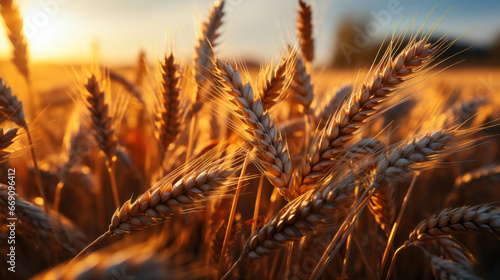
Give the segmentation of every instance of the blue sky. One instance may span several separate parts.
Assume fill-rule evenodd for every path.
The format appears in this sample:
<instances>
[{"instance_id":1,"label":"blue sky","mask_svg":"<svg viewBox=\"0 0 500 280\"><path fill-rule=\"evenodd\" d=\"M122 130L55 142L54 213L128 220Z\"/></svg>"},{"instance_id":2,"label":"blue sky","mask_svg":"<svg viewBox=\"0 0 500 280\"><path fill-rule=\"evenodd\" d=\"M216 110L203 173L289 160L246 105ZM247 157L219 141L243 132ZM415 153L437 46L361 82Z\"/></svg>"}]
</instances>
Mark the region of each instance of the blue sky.
<instances>
[{"instance_id":1,"label":"blue sky","mask_svg":"<svg viewBox=\"0 0 500 280\"><path fill-rule=\"evenodd\" d=\"M212 2L211 0L149 0L145 1L133 0L23 0L20 4L21 10L25 17L25 25L29 29L32 61L57 61L88 62L92 43L98 46L101 61L108 64L121 64L134 63L140 48L144 49L151 60L164 53L166 49L174 49L179 56L189 61L193 49L199 21L205 18ZM448 32L453 36L460 36L468 32L461 41L471 45L481 45L488 44L500 35L500 1L419 1L401 0L369 1L355 0L351 1L305 0L313 5L314 27L316 38L317 62L327 61L336 45L334 38L336 28L344 18L364 18L371 21L370 13L382 13L389 11L388 5L397 5L397 12L390 14L390 24L384 26L374 35L382 37L393 28L393 22L415 17L415 24L420 27L435 5L434 10L428 19L430 24L442 16L452 7L436 30L439 35ZM222 30L221 44L217 49L222 56L240 58L250 57L258 60L269 59L279 44L295 40L295 25L297 2L293 0L225 0L228 10ZM0 36L0 58L9 57L10 48L6 36Z\"/></svg>"}]
</instances>

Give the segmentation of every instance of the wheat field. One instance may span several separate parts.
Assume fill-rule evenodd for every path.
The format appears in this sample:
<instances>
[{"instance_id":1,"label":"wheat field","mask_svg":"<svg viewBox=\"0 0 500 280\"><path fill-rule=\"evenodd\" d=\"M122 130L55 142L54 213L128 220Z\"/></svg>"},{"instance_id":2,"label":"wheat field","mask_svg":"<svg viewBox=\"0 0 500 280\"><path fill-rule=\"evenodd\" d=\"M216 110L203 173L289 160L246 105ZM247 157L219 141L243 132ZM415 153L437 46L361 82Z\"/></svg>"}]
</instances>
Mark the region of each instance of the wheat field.
<instances>
[{"instance_id":1,"label":"wheat field","mask_svg":"<svg viewBox=\"0 0 500 280\"><path fill-rule=\"evenodd\" d=\"M435 39L432 35L441 18L434 23L400 22L365 69L319 69L312 66L315 59L314 14L310 4L302 0L289 2L297 11L295 37L281 45L272 62L262 62L260 68L218 52L226 14L226 2L217 0L201 23L191 61L185 62L167 47L163 56L148 64L145 52L140 52L134 66L113 68L94 63L68 66L29 62L29 43L23 32L23 19L14 0L0 0L1 12L7 36L12 44L12 60L0 62L0 153L1 279L372 279L500 279L500 150L499 127L500 85L492 78L500 76L500 69L477 66L457 67L453 61L462 53L449 53L457 40L445 36Z\"/></svg>"}]
</instances>

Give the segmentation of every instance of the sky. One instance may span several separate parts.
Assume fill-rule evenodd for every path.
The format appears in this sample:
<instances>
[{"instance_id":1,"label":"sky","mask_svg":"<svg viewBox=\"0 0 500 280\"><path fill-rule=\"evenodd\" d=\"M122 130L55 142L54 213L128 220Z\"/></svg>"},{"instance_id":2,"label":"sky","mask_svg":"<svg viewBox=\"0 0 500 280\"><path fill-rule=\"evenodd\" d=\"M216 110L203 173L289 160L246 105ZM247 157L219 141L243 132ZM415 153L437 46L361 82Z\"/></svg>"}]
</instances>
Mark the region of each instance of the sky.
<instances>
[{"instance_id":1,"label":"sky","mask_svg":"<svg viewBox=\"0 0 500 280\"><path fill-rule=\"evenodd\" d=\"M172 50L184 60L190 61L200 23L208 14L212 0L65 0L18 0L29 40L31 61L84 63L89 62L92 48L98 50L100 62L111 65L135 64L140 49L144 49L150 62ZM446 14L436 29L436 34L464 35L462 42L475 46L488 44L500 36L500 0L481 1L380 0L370 1L355 0L349 1L305 0L313 5L313 22L318 64L327 63L338 44L335 40L336 29L345 18L363 19L368 22L375 22L370 36L382 38L393 29L395 23L415 17L415 25L420 27L429 16L427 27ZM226 0L226 15L216 51L222 56L239 59L251 58L259 61L271 59L279 46L296 40L295 27L298 5L296 0ZM2 25L0 29L5 36L0 36L0 60L10 57L11 48ZM362 32L367 30L367 26L353 26Z\"/></svg>"}]
</instances>

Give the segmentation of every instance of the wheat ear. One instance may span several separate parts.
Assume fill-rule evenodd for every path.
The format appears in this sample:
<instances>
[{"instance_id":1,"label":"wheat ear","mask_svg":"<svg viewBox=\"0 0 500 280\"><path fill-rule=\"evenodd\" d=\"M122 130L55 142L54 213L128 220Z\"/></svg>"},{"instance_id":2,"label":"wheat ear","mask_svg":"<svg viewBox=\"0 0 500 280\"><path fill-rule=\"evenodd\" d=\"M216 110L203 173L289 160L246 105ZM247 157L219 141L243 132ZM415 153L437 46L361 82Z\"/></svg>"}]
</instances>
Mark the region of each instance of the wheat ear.
<instances>
[{"instance_id":1,"label":"wheat ear","mask_svg":"<svg viewBox=\"0 0 500 280\"><path fill-rule=\"evenodd\" d=\"M314 46L312 19L312 15L311 6L307 4L302 0L299 0L299 4L300 8L299 13L298 12L299 17L297 21L297 32L300 39L300 44L302 52L306 61L310 63L314 60Z\"/></svg>"},{"instance_id":2,"label":"wheat ear","mask_svg":"<svg viewBox=\"0 0 500 280\"><path fill-rule=\"evenodd\" d=\"M270 76L261 90L261 94L260 94L264 109L265 110L269 110L281 99L285 99L284 95L287 91L293 80L293 72L296 55L294 52L290 52L288 56L272 71Z\"/></svg>"},{"instance_id":3,"label":"wheat ear","mask_svg":"<svg viewBox=\"0 0 500 280\"><path fill-rule=\"evenodd\" d=\"M446 235L442 236L438 236L432 239L417 241L413 242L410 246L427 247L433 254L442 258L442 259L449 260L455 262L470 271L475 271L474 266L477 262L471 252L455 239L452 236Z\"/></svg>"},{"instance_id":4,"label":"wheat ear","mask_svg":"<svg viewBox=\"0 0 500 280\"><path fill-rule=\"evenodd\" d=\"M161 65L162 76L160 102L158 111L159 113L157 124L156 135L160 143L163 152L167 150L169 145L176 139L180 131L180 102L179 97L180 93L179 82L180 77L178 71L178 65L175 61L172 52L168 57L166 55L164 61Z\"/></svg>"},{"instance_id":5,"label":"wheat ear","mask_svg":"<svg viewBox=\"0 0 500 280\"><path fill-rule=\"evenodd\" d=\"M283 208L268 222L263 227L252 233L245 245L240 259L257 259L273 253L277 249L286 245L290 241L295 240L324 227L335 227L339 221L343 218L354 201L354 190L357 186L352 176L348 175L339 180L336 180L319 188L315 191L308 192L290 202Z\"/></svg>"},{"instance_id":6,"label":"wheat ear","mask_svg":"<svg viewBox=\"0 0 500 280\"><path fill-rule=\"evenodd\" d=\"M354 134L358 132L377 111L381 104L385 102L395 90L405 82L417 75L432 59L437 50L424 39L418 42L412 42L396 57L392 60L388 58L370 75L370 80L352 94L350 98L329 121L326 126L317 136L297 172L297 182L293 184L301 192L305 191L323 177L325 172L335 164L339 154L344 150L345 144L353 138Z\"/></svg>"},{"instance_id":7,"label":"wheat ear","mask_svg":"<svg viewBox=\"0 0 500 280\"><path fill-rule=\"evenodd\" d=\"M252 142L259 152L260 158L265 167L265 175L280 192L286 198L292 197L288 187L291 178L292 166L287 146L282 139L267 111L264 110L263 104L261 99L254 100L254 93L250 84L244 84L238 70L234 70L229 63L224 63L217 58L215 61L215 76L217 84L220 90L232 97L232 102L237 109L237 113L240 118L247 127L245 130L253 134Z\"/></svg>"},{"instance_id":8,"label":"wheat ear","mask_svg":"<svg viewBox=\"0 0 500 280\"><path fill-rule=\"evenodd\" d=\"M223 10L225 2L223 1L216 1L213 5L206 21L201 24L201 32L198 37L194 55L194 67L195 73L194 73L196 84L198 85L196 94L194 110L195 113L201 109L201 102L200 98L201 90L208 80L210 82L213 69L212 61L214 57L214 53L213 51L216 45L216 40L219 36L219 29L223 22L222 21L224 14Z\"/></svg>"},{"instance_id":9,"label":"wheat ear","mask_svg":"<svg viewBox=\"0 0 500 280\"><path fill-rule=\"evenodd\" d=\"M83 248L85 240L84 235L68 220L56 214L52 211L45 211L32 203L28 202L18 195L15 196L15 216L11 215L9 193L10 188L4 185L0 185L0 203L2 207L0 213L1 219L13 218L17 218L16 227L16 231L24 236L35 239L38 245L47 250L55 248L66 257L73 256L77 252Z\"/></svg>"},{"instance_id":10,"label":"wheat ear","mask_svg":"<svg viewBox=\"0 0 500 280\"><path fill-rule=\"evenodd\" d=\"M113 194L114 202L117 209L120 205L119 198L113 167L113 163L116 158L115 156L117 148L117 141L114 130L113 124L113 120L109 114L109 110L108 105L105 100L105 92L100 89L99 83L95 75L91 75L87 80L85 84L84 100L90 113L90 118L95 141L100 149L104 154L106 158L106 164L108 173L110 178L111 187Z\"/></svg>"},{"instance_id":11,"label":"wheat ear","mask_svg":"<svg viewBox=\"0 0 500 280\"><path fill-rule=\"evenodd\" d=\"M27 45L27 40L23 31L23 20L20 15L19 9L14 5L13 0L0 0L0 7L1 5L0 13L4 20L5 25L9 33L8 32L9 39L13 47L13 56L12 60L14 64L19 71L25 78L29 82L28 54Z\"/></svg>"},{"instance_id":12,"label":"wheat ear","mask_svg":"<svg viewBox=\"0 0 500 280\"><path fill-rule=\"evenodd\" d=\"M48 209L48 202L46 198L43 185L41 179L35 152L32 139L28 125L25 118L25 114L23 108L22 102L18 101L17 97L13 95L10 87L0 78L0 113L7 119L13 122L17 125L25 129L27 135L29 147L34 169L35 177L37 183L39 195L43 198L44 202L44 206L47 211Z\"/></svg>"}]
</instances>

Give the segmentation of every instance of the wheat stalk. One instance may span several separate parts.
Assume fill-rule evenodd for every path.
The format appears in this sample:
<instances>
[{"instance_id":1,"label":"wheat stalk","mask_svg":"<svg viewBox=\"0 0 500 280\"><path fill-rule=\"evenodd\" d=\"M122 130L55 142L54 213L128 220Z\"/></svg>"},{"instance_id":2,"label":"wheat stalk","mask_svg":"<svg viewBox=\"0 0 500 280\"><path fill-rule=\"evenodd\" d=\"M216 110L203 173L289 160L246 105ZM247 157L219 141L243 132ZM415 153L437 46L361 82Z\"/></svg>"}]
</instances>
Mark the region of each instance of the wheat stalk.
<instances>
[{"instance_id":1,"label":"wheat stalk","mask_svg":"<svg viewBox=\"0 0 500 280\"><path fill-rule=\"evenodd\" d=\"M395 189L392 184L390 184L379 187L370 198L369 205L370 212L374 215L375 219L382 229L389 235L391 227L396 215L396 210Z\"/></svg>"},{"instance_id":2,"label":"wheat stalk","mask_svg":"<svg viewBox=\"0 0 500 280\"><path fill-rule=\"evenodd\" d=\"M146 60L146 56L144 50L141 50L138 57L137 64L137 69L136 73L135 86L139 87L142 86L144 78L144 76L147 72L148 70L148 66Z\"/></svg>"},{"instance_id":3,"label":"wheat stalk","mask_svg":"<svg viewBox=\"0 0 500 280\"><path fill-rule=\"evenodd\" d=\"M252 233L252 234L245 244L243 251L241 255L241 259L257 259L270 254L280 247L284 247L290 241L295 240L324 227L334 227L336 222L343 218L347 210L354 200L354 190L357 186L352 176L348 175L342 179L330 183L323 186L316 191L311 191L301 196L290 202L283 208L268 222L263 227Z\"/></svg>"},{"instance_id":4,"label":"wheat stalk","mask_svg":"<svg viewBox=\"0 0 500 280\"><path fill-rule=\"evenodd\" d=\"M105 155L108 160L112 159L116 152L117 146L117 141L114 130L113 124L113 120L109 114L109 107L105 100L105 92L100 89L99 83L95 75L91 75L86 81L85 86L84 98L87 109L89 110L91 123L95 140L99 148Z\"/></svg>"},{"instance_id":5,"label":"wheat stalk","mask_svg":"<svg viewBox=\"0 0 500 280\"><path fill-rule=\"evenodd\" d=\"M469 143L463 141L463 137L470 132L450 129L443 129L421 136L417 136L404 142L397 147L390 150L390 153L382 158L378 163L374 183L375 186L380 186L395 181L400 181L411 176L417 172L425 169L437 162L448 154L453 153L453 149Z\"/></svg>"},{"instance_id":6,"label":"wheat stalk","mask_svg":"<svg viewBox=\"0 0 500 280\"><path fill-rule=\"evenodd\" d=\"M224 11L223 10L225 2L223 1L216 1L213 5L206 21L201 24L201 33L198 37L194 55L194 74L197 87L195 102L193 109L195 113L201 109L200 91L203 88L207 81L210 82L213 69L213 65L211 61L214 59L214 50L216 46L216 40L220 35L218 30L222 24L222 19L224 15Z\"/></svg>"}]
</instances>

